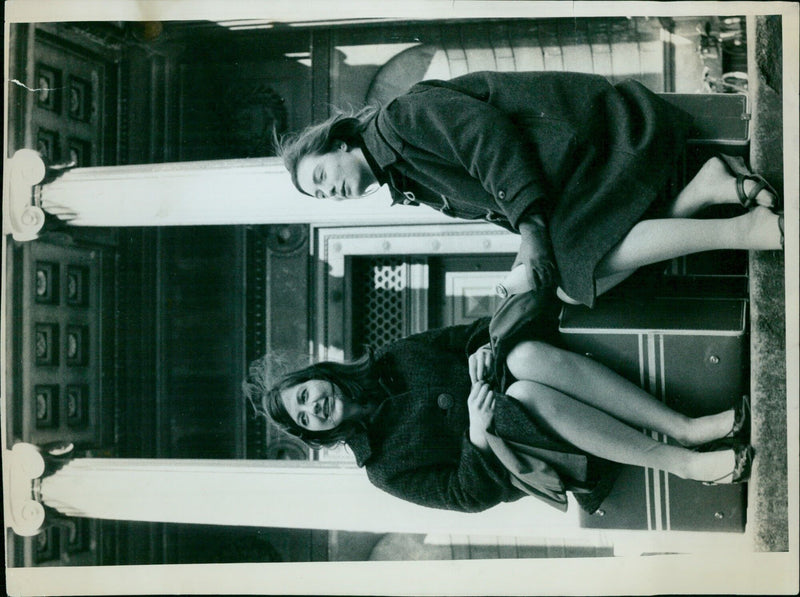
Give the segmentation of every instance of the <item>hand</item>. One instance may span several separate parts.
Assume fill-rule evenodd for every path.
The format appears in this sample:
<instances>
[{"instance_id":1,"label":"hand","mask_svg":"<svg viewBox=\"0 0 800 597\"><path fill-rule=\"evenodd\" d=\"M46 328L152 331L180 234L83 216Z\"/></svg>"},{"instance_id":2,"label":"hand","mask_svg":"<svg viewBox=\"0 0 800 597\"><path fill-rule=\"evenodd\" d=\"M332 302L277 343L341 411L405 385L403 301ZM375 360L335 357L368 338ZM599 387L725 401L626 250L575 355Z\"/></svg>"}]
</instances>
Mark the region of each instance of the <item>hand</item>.
<instances>
[{"instance_id":1,"label":"hand","mask_svg":"<svg viewBox=\"0 0 800 597\"><path fill-rule=\"evenodd\" d=\"M479 381L473 384L468 399L468 409L470 425L469 428L469 435L471 443L477 448L482 451L488 450L489 446L486 437L486 432L493 418L495 402L494 394L489 388L487 383Z\"/></svg>"},{"instance_id":2,"label":"hand","mask_svg":"<svg viewBox=\"0 0 800 597\"><path fill-rule=\"evenodd\" d=\"M490 344L487 343L479 348L476 352L469 356L468 360L470 379L473 384L478 381L484 380L486 375L491 371L493 363L493 356Z\"/></svg>"},{"instance_id":3,"label":"hand","mask_svg":"<svg viewBox=\"0 0 800 597\"><path fill-rule=\"evenodd\" d=\"M520 222L519 226L521 237L520 248L513 265L512 269L520 264L524 265L530 286L534 289L541 289L556 283L556 271L549 234L541 216L534 216Z\"/></svg>"}]
</instances>

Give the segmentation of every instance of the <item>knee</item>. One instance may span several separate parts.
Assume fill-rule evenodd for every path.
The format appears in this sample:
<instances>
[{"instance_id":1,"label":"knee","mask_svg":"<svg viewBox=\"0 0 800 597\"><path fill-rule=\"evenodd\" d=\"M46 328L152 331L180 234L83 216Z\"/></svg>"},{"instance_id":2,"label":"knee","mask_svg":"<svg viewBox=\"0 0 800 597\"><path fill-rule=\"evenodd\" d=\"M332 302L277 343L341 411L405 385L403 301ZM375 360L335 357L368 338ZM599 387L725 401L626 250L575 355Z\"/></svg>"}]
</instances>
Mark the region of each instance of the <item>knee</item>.
<instances>
[{"instance_id":1,"label":"knee","mask_svg":"<svg viewBox=\"0 0 800 597\"><path fill-rule=\"evenodd\" d=\"M506 390L506 394L516 399L520 402L530 411L542 418L546 420L553 416L557 415L559 410L557 396L553 389L538 382L525 380L512 383Z\"/></svg>"},{"instance_id":2,"label":"knee","mask_svg":"<svg viewBox=\"0 0 800 597\"><path fill-rule=\"evenodd\" d=\"M510 352L506 360L506 364L514 377L521 380L539 381L546 384L552 372L559 370L563 363L562 351L548 344L538 341L525 341L516 345Z\"/></svg>"}]
</instances>

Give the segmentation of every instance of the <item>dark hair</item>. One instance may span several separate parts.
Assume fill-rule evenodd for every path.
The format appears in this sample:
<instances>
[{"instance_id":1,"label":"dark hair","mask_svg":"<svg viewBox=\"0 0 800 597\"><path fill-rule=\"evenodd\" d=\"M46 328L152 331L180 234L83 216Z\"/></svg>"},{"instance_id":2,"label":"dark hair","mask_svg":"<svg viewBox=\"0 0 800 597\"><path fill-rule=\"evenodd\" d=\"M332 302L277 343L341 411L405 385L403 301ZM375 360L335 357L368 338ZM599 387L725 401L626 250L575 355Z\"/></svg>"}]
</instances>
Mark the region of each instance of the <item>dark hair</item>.
<instances>
[{"instance_id":1,"label":"dark hair","mask_svg":"<svg viewBox=\"0 0 800 597\"><path fill-rule=\"evenodd\" d=\"M281 398L281 391L310 380L322 380L331 382L341 389L344 398L363 405L370 403L370 397L374 396L378 385L372 373L373 357L372 351L368 349L359 360L343 363L324 361L281 375L277 370L275 355L267 355L250 363L248 378L243 384L244 395L259 415L264 416L284 431L299 438L313 448L328 447L344 442L357 432L365 429L365 420L346 421L331 430L319 431L310 431L298 425L287 412Z\"/></svg>"},{"instance_id":2,"label":"dark hair","mask_svg":"<svg viewBox=\"0 0 800 597\"><path fill-rule=\"evenodd\" d=\"M301 159L308 155L322 155L334 150L336 145L341 142L345 142L349 146L360 145L359 138L367 123L377 113L378 107L369 105L358 110L349 112L339 111L328 119L318 124L312 125L297 133L290 133L274 140L276 154L282 158L284 165L291 175L292 182L299 191L305 193L300 187L297 178L297 168Z\"/></svg>"}]
</instances>

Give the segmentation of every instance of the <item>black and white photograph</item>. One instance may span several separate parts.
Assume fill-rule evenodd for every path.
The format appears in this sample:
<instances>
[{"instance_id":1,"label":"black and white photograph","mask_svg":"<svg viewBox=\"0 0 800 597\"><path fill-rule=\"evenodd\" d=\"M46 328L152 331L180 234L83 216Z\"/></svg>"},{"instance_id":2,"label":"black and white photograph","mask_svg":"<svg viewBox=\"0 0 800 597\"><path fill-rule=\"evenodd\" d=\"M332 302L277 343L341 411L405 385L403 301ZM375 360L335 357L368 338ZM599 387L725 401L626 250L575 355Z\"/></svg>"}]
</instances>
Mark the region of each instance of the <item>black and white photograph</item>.
<instances>
[{"instance_id":1,"label":"black and white photograph","mask_svg":"<svg viewBox=\"0 0 800 597\"><path fill-rule=\"evenodd\" d=\"M482 0L375 2L6 0L5 7L5 153L3 171L2 349L3 491L8 595L272 594L475 595L797 594L798 577L798 187L800 8L790 2L517 2Z\"/></svg>"}]
</instances>

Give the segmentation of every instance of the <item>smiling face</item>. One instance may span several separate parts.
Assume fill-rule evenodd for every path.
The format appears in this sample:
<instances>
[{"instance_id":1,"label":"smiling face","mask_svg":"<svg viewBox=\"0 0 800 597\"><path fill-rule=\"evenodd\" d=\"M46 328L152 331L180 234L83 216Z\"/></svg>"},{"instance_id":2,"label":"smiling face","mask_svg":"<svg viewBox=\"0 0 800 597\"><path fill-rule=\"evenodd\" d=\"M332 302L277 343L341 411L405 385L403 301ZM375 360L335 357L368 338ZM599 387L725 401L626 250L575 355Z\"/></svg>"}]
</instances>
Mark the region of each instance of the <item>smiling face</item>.
<instances>
[{"instance_id":1,"label":"smiling face","mask_svg":"<svg viewBox=\"0 0 800 597\"><path fill-rule=\"evenodd\" d=\"M324 154L313 154L305 156L299 160L296 172L297 182L301 191L311 196L323 199L334 199L338 200L359 198L371 192L377 186L377 181L360 148L349 148L343 141L336 149Z\"/></svg>"},{"instance_id":2,"label":"smiling face","mask_svg":"<svg viewBox=\"0 0 800 597\"><path fill-rule=\"evenodd\" d=\"M310 431L325 431L333 429L356 414L359 406L344 398L340 389L331 382L313 379L284 389L280 393L282 403L290 417L298 426Z\"/></svg>"}]
</instances>

